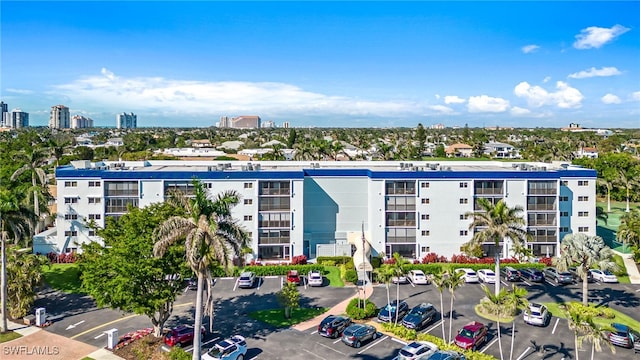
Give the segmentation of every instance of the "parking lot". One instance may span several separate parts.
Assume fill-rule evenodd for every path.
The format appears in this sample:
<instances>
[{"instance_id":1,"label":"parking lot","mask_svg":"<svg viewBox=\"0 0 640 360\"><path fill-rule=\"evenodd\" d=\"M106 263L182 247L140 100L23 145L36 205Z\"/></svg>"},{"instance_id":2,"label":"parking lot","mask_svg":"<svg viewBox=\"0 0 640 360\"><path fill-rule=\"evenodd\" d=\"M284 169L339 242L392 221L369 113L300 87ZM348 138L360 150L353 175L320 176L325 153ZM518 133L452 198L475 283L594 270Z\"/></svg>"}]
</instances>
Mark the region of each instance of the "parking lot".
<instances>
[{"instance_id":1,"label":"parking lot","mask_svg":"<svg viewBox=\"0 0 640 360\"><path fill-rule=\"evenodd\" d=\"M343 344L340 340L322 337L312 328L302 331L274 328L249 318L248 314L257 310L279 308L275 294L286 280L281 275L259 278L252 288L238 288L236 278L217 278L214 285L215 308L214 331L203 338L206 349L216 342L237 333L247 338L248 350L247 359L299 359L303 356L313 359L393 359L404 345L403 341L383 334L377 339L356 349ZM566 320L553 317L547 327L536 327L524 324L521 316L515 320L516 329L512 355L514 360L533 359L575 359L574 333L569 329ZM150 326L148 318L141 316L122 315L112 310L96 309L88 312L66 317L53 324L48 330L100 347L105 345L104 331L112 327L118 328L121 335L127 332ZM453 335L464 325L472 321L480 321L489 327L489 338L479 350L499 358L500 354L495 323L476 316L474 308L485 294L479 284L467 284L456 290L451 327ZM636 285L590 283L590 302L603 303L637 319L636 311L640 306L640 288ZM529 291L529 300L533 302L556 302L581 299L581 284L559 285L548 283L517 282ZM356 293L357 288L308 287L303 284L299 286L302 307L331 307ZM423 302L431 302L440 311L440 293L431 285L420 285L404 284L399 286L400 299L405 300L411 308ZM192 323L195 291L186 289L176 303L174 314L166 326L170 327L182 323ZM511 324L501 324L501 341L505 358L509 357L511 342ZM380 308L387 303L387 292L384 284L375 287L371 300ZM437 318L422 331L442 338L441 317ZM449 320L448 315L450 296L445 289L443 296L445 311L445 333L449 334ZM632 350L617 348L616 359L637 359ZM613 356L605 345L603 351L595 355L595 359L607 359ZM397 285L390 285L389 290L391 301L396 298ZM590 346L585 344L585 351L581 351L580 358L590 357ZM512 285L503 281L503 287Z\"/></svg>"}]
</instances>

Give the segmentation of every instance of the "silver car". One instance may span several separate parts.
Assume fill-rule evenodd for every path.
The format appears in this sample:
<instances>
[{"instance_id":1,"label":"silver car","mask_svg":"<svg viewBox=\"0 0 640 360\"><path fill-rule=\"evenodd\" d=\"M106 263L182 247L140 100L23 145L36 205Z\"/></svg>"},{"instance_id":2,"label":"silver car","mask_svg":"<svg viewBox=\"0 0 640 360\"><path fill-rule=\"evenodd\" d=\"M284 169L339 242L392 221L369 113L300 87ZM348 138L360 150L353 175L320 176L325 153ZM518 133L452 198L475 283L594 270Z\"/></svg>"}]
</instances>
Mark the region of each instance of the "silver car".
<instances>
[{"instance_id":1,"label":"silver car","mask_svg":"<svg viewBox=\"0 0 640 360\"><path fill-rule=\"evenodd\" d=\"M252 272L242 272L238 280L238 287L241 288L252 288L256 280L256 275Z\"/></svg>"},{"instance_id":2,"label":"silver car","mask_svg":"<svg viewBox=\"0 0 640 360\"><path fill-rule=\"evenodd\" d=\"M542 326L546 326L549 322L551 315L546 306L541 304L533 303L529 303L529 307L524 312L523 316L524 322L531 325Z\"/></svg>"}]
</instances>

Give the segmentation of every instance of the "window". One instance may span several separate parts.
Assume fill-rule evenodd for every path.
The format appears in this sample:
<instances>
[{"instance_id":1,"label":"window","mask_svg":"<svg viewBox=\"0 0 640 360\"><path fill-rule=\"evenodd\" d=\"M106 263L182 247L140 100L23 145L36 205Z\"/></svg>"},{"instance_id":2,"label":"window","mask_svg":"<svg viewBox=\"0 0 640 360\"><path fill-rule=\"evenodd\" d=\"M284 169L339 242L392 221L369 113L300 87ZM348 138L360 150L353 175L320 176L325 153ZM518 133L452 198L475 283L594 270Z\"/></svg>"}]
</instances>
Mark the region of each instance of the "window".
<instances>
[{"instance_id":1,"label":"window","mask_svg":"<svg viewBox=\"0 0 640 360\"><path fill-rule=\"evenodd\" d=\"M77 231L73 230L75 231L65 231L64 236L67 237L73 236L77 236Z\"/></svg>"},{"instance_id":2,"label":"window","mask_svg":"<svg viewBox=\"0 0 640 360\"><path fill-rule=\"evenodd\" d=\"M421 248L421 252L426 253L430 252L430 247L426 247L424 246L422 247Z\"/></svg>"},{"instance_id":3,"label":"window","mask_svg":"<svg viewBox=\"0 0 640 360\"><path fill-rule=\"evenodd\" d=\"M430 203L430 199L428 198L423 198L422 200L421 198L421 203L424 204L428 204Z\"/></svg>"},{"instance_id":4,"label":"window","mask_svg":"<svg viewBox=\"0 0 640 360\"><path fill-rule=\"evenodd\" d=\"M101 218L101 214L89 214L89 220L100 220Z\"/></svg>"},{"instance_id":5,"label":"window","mask_svg":"<svg viewBox=\"0 0 640 360\"><path fill-rule=\"evenodd\" d=\"M587 196L578 196L578 201L580 202L584 202L589 201L589 197Z\"/></svg>"},{"instance_id":6,"label":"window","mask_svg":"<svg viewBox=\"0 0 640 360\"><path fill-rule=\"evenodd\" d=\"M249 189L253 188L253 183L244 183L244 187L245 189Z\"/></svg>"},{"instance_id":7,"label":"window","mask_svg":"<svg viewBox=\"0 0 640 360\"><path fill-rule=\"evenodd\" d=\"M561 182L562 186L568 186L568 181L564 180L562 181Z\"/></svg>"},{"instance_id":8,"label":"window","mask_svg":"<svg viewBox=\"0 0 640 360\"><path fill-rule=\"evenodd\" d=\"M386 181L385 186L385 195L412 195L417 193L415 188L416 184L415 181Z\"/></svg>"},{"instance_id":9,"label":"window","mask_svg":"<svg viewBox=\"0 0 640 360\"><path fill-rule=\"evenodd\" d=\"M560 196L559 199L560 201L564 201L564 202L568 201L568 196Z\"/></svg>"},{"instance_id":10,"label":"window","mask_svg":"<svg viewBox=\"0 0 640 360\"><path fill-rule=\"evenodd\" d=\"M589 231L589 227L578 227L578 232L584 233Z\"/></svg>"},{"instance_id":11,"label":"window","mask_svg":"<svg viewBox=\"0 0 640 360\"><path fill-rule=\"evenodd\" d=\"M91 187L100 187L101 185L100 181L89 181L88 186Z\"/></svg>"},{"instance_id":12,"label":"window","mask_svg":"<svg viewBox=\"0 0 640 360\"><path fill-rule=\"evenodd\" d=\"M579 180L578 182L578 186L588 186L589 184L590 183L586 180Z\"/></svg>"},{"instance_id":13,"label":"window","mask_svg":"<svg viewBox=\"0 0 640 360\"><path fill-rule=\"evenodd\" d=\"M244 217L244 221L252 221L252 215L245 215Z\"/></svg>"},{"instance_id":14,"label":"window","mask_svg":"<svg viewBox=\"0 0 640 360\"><path fill-rule=\"evenodd\" d=\"M468 234L468 230L460 230L459 232L460 236L467 236Z\"/></svg>"},{"instance_id":15,"label":"window","mask_svg":"<svg viewBox=\"0 0 640 360\"><path fill-rule=\"evenodd\" d=\"M569 215L570 214L566 211L562 211L561 213L560 211L560 216L563 217L568 217Z\"/></svg>"},{"instance_id":16,"label":"window","mask_svg":"<svg viewBox=\"0 0 640 360\"><path fill-rule=\"evenodd\" d=\"M468 199L466 198L460 198L459 201L460 204L468 204Z\"/></svg>"},{"instance_id":17,"label":"window","mask_svg":"<svg viewBox=\"0 0 640 360\"><path fill-rule=\"evenodd\" d=\"M74 198L65 198L64 200L65 204L77 204L78 202L78 198L76 197L72 197Z\"/></svg>"},{"instance_id":18,"label":"window","mask_svg":"<svg viewBox=\"0 0 640 360\"><path fill-rule=\"evenodd\" d=\"M430 214L422 214L421 217L422 220L430 220Z\"/></svg>"},{"instance_id":19,"label":"window","mask_svg":"<svg viewBox=\"0 0 640 360\"><path fill-rule=\"evenodd\" d=\"M578 216L581 217L587 217L589 216L589 212L587 211L580 211L579 213L578 211Z\"/></svg>"},{"instance_id":20,"label":"window","mask_svg":"<svg viewBox=\"0 0 640 360\"><path fill-rule=\"evenodd\" d=\"M468 214L460 214L460 220L466 220L470 217L469 216Z\"/></svg>"},{"instance_id":21,"label":"window","mask_svg":"<svg viewBox=\"0 0 640 360\"><path fill-rule=\"evenodd\" d=\"M100 204L101 202L101 198L91 197L88 198L88 203L91 204Z\"/></svg>"},{"instance_id":22,"label":"window","mask_svg":"<svg viewBox=\"0 0 640 360\"><path fill-rule=\"evenodd\" d=\"M460 188L468 188L468 182L460 182L459 185Z\"/></svg>"},{"instance_id":23,"label":"window","mask_svg":"<svg viewBox=\"0 0 640 360\"><path fill-rule=\"evenodd\" d=\"M89 230L88 233L89 236L95 236L95 230Z\"/></svg>"},{"instance_id":24,"label":"window","mask_svg":"<svg viewBox=\"0 0 640 360\"><path fill-rule=\"evenodd\" d=\"M247 233L247 237L251 239L253 235L252 236L252 232L247 232L246 235Z\"/></svg>"},{"instance_id":25,"label":"window","mask_svg":"<svg viewBox=\"0 0 640 360\"><path fill-rule=\"evenodd\" d=\"M76 214L65 214L65 220L76 220L78 219L78 215Z\"/></svg>"},{"instance_id":26,"label":"window","mask_svg":"<svg viewBox=\"0 0 640 360\"><path fill-rule=\"evenodd\" d=\"M422 230L421 234L423 235L421 236L430 236L430 231L428 230Z\"/></svg>"},{"instance_id":27,"label":"window","mask_svg":"<svg viewBox=\"0 0 640 360\"><path fill-rule=\"evenodd\" d=\"M253 203L253 199L244 199L244 205L251 205Z\"/></svg>"},{"instance_id":28,"label":"window","mask_svg":"<svg viewBox=\"0 0 640 360\"><path fill-rule=\"evenodd\" d=\"M65 181L64 185L66 186L64 187L77 187L77 181Z\"/></svg>"},{"instance_id":29,"label":"window","mask_svg":"<svg viewBox=\"0 0 640 360\"><path fill-rule=\"evenodd\" d=\"M422 182L421 184L421 188L428 188L430 187L430 183L428 182Z\"/></svg>"},{"instance_id":30,"label":"window","mask_svg":"<svg viewBox=\"0 0 640 360\"><path fill-rule=\"evenodd\" d=\"M560 232L563 233L569 232L569 228L567 227L560 227Z\"/></svg>"}]
</instances>

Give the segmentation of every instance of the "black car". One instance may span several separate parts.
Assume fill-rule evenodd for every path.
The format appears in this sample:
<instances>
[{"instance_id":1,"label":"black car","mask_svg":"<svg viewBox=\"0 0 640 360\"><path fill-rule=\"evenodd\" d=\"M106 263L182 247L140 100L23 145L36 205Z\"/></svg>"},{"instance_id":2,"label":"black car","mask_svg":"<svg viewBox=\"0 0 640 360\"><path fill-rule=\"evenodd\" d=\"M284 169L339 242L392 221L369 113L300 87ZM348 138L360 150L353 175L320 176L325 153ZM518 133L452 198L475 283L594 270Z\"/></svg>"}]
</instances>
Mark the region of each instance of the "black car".
<instances>
[{"instance_id":1,"label":"black car","mask_svg":"<svg viewBox=\"0 0 640 360\"><path fill-rule=\"evenodd\" d=\"M555 282L557 284L570 284L574 282L573 276L570 272L566 271L562 272L552 267L548 267L544 269L544 276L547 280Z\"/></svg>"},{"instance_id":2,"label":"black car","mask_svg":"<svg viewBox=\"0 0 640 360\"><path fill-rule=\"evenodd\" d=\"M318 333L323 336L332 338L336 338L340 336L343 332L352 322L349 317L333 315L330 315L325 318L322 321L318 326Z\"/></svg>"},{"instance_id":3,"label":"black car","mask_svg":"<svg viewBox=\"0 0 640 360\"><path fill-rule=\"evenodd\" d=\"M534 282L544 282L544 275L542 271L538 269L532 268L526 268L528 269L523 269L519 272L524 280L528 280Z\"/></svg>"},{"instance_id":4,"label":"black car","mask_svg":"<svg viewBox=\"0 0 640 360\"><path fill-rule=\"evenodd\" d=\"M571 273L574 279L574 281L581 283L582 281L582 279L578 273L576 267L571 267L569 268L568 269L569 273ZM590 283L595 281L595 280L592 273L589 271L586 272L587 276L587 281Z\"/></svg>"},{"instance_id":5,"label":"black car","mask_svg":"<svg viewBox=\"0 0 640 360\"><path fill-rule=\"evenodd\" d=\"M398 304L398 299L388 304L379 311L378 316L378 320L382 322L394 322L396 318L396 312L398 321L402 320L404 316L408 313L409 309L408 304L404 301L400 301Z\"/></svg>"},{"instance_id":6,"label":"black car","mask_svg":"<svg viewBox=\"0 0 640 360\"><path fill-rule=\"evenodd\" d=\"M505 266L507 267L502 267L500 270L502 276L508 281L514 282L516 281L520 281L521 279L520 272L517 270L511 267Z\"/></svg>"},{"instance_id":7,"label":"black car","mask_svg":"<svg viewBox=\"0 0 640 360\"><path fill-rule=\"evenodd\" d=\"M341 340L346 344L353 347L359 348L363 343L377 339L379 335L376 328L370 325L364 324L352 324L344 330Z\"/></svg>"},{"instance_id":8,"label":"black car","mask_svg":"<svg viewBox=\"0 0 640 360\"><path fill-rule=\"evenodd\" d=\"M422 328L431 322L435 318L436 314L435 308L432 304L428 303L423 303L413 308L404 316L402 321L402 325L410 329L418 330Z\"/></svg>"}]
</instances>

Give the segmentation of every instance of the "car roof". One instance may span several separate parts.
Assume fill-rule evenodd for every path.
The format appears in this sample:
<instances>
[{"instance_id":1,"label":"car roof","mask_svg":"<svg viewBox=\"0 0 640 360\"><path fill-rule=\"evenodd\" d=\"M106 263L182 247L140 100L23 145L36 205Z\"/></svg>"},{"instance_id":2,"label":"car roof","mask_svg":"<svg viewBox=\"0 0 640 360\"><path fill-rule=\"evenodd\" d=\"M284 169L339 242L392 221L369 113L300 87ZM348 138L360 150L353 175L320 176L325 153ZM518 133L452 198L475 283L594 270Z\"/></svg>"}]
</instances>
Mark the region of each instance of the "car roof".
<instances>
[{"instance_id":1,"label":"car roof","mask_svg":"<svg viewBox=\"0 0 640 360\"><path fill-rule=\"evenodd\" d=\"M535 309L544 307L544 305L537 303L529 303L529 308L533 309L535 308L537 308Z\"/></svg>"},{"instance_id":2,"label":"car roof","mask_svg":"<svg viewBox=\"0 0 640 360\"><path fill-rule=\"evenodd\" d=\"M473 322L464 326L463 329L465 329L470 330L475 332L476 331L484 326L482 323L477 322Z\"/></svg>"},{"instance_id":3,"label":"car roof","mask_svg":"<svg viewBox=\"0 0 640 360\"><path fill-rule=\"evenodd\" d=\"M243 272L239 275L242 277L245 276L249 276L253 275L253 272L249 271L245 272Z\"/></svg>"},{"instance_id":4,"label":"car roof","mask_svg":"<svg viewBox=\"0 0 640 360\"><path fill-rule=\"evenodd\" d=\"M618 323L613 323L612 326L616 331L623 332L627 332L629 329L630 328L626 325Z\"/></svg>"}]
</instances>

